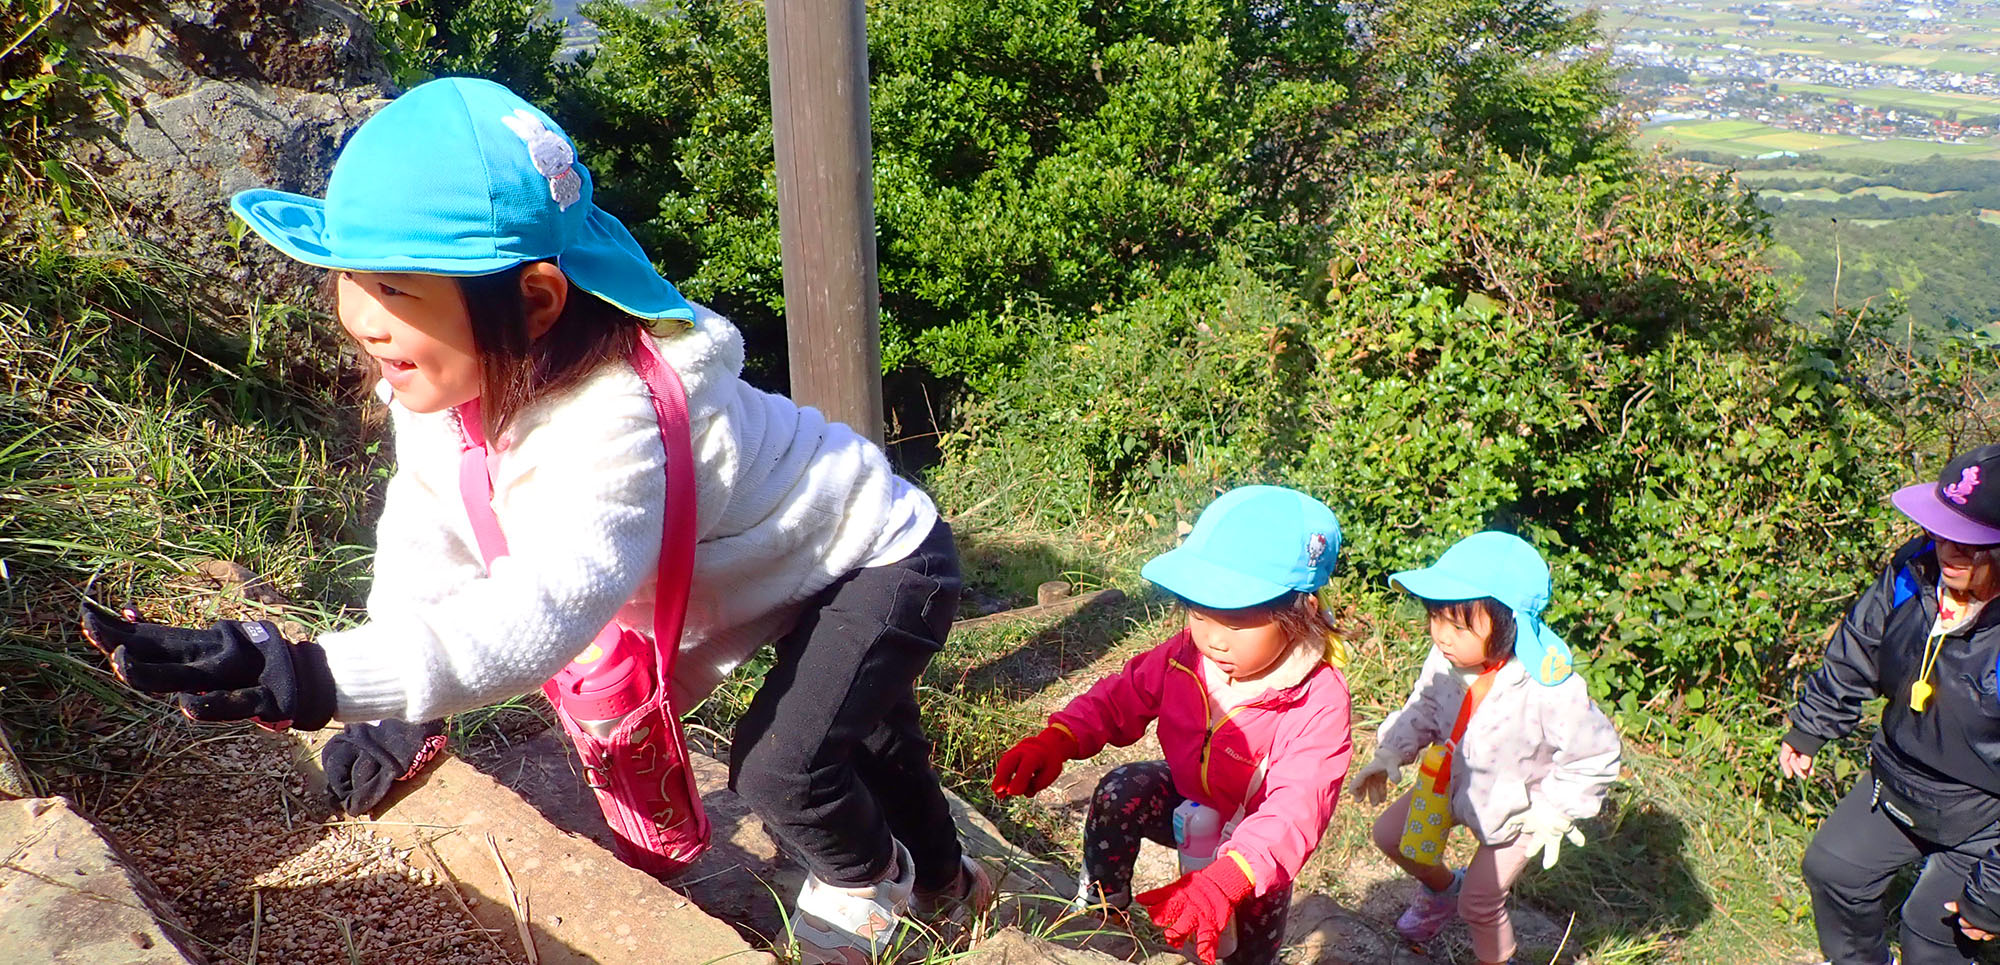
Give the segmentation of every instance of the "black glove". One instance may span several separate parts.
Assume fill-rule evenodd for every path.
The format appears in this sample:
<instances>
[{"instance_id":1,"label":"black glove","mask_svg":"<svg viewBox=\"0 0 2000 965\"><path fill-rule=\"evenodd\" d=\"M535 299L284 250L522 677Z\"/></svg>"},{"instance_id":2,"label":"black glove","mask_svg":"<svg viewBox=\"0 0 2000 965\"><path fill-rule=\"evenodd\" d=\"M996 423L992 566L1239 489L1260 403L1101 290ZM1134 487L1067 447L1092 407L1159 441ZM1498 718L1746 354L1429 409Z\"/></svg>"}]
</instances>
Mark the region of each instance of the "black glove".
<instances>
[{"instance_id":1,"label":"black glove","mask_svg":"<svg viewBox=\"0 0 2000 965\"><path fill-rule=\"evenodd\" d=\"M350 723L321 749L321 759L332 806L356 817L373 809L387 794L393 783L411 778L446 747L444 720L415 723L391 719L373 723Z\"/></svg>"},{"instance_id":2,"label":"black glove","mask_svg":"<svg viewBox=\"0 0 2000 965\"><path fill-rule=\"evenodd\" d=\"M316 730L329 723L335 708L335 685L322 648L313 642L289 643L271 622L220 621L207 630L190 630L103 614L86 604L82 616L82 630L93 645L106 654L117 677L136 689L155 694L172 694L180 712L194 720L213 721L252 720L268 728Z\"/></svg>"}]
</instances>

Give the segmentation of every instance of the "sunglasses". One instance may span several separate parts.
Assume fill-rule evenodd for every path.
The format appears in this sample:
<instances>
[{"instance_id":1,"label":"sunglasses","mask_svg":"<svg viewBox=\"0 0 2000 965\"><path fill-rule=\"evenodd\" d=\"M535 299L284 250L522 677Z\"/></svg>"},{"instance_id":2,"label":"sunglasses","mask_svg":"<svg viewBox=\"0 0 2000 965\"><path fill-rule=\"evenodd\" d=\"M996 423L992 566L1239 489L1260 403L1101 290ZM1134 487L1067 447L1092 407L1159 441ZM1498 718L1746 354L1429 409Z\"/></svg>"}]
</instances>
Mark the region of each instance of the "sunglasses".
<instances>
[{"instance_id":1,"label":"sunglasses","mask_svg":"<svg viewBox=\"0 0 2000 965\"><path fill-rule=\"evenodd\" d=\"M1926 535L1940 547L1948 545L1969 553L1990 553L1996 550L2000 550L2000 544L1989 543L1985 544L1974 544L1950 539L1926 529Z\"/></svg>"}]
</instances>

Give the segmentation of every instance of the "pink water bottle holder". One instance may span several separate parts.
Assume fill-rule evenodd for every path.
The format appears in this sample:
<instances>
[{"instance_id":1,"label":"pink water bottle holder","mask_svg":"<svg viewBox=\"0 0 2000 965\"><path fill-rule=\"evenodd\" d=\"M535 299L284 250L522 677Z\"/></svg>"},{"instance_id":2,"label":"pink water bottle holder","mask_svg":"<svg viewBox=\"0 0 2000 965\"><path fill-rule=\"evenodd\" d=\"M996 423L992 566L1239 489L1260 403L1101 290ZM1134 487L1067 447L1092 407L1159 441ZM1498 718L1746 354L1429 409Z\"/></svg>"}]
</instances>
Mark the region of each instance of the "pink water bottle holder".
<instances>
[{"instance_id":1,"label":"pink water bottle holder","mask_svg":"<svg viewBox=\"0 0 2000 965\"><path fill-rule=\"evenodd\" d=\"M652 395L666 454L667 479L664 532L658 568L653 638L615 622L606 626L588 648L542 687L578 752L584 774L617 841L617 854L628 864L662 877L679 873L707 849L710 833L680 722L670 700L672 672L685 615L696 537L693 465L684 390L675 372L656 358L642 333L629 359ZM492 488L479 405L476 400L458 408L463 448L459 485L481 552L489 566L508 551L492 507Z\"/></svg>"}]
</instances>

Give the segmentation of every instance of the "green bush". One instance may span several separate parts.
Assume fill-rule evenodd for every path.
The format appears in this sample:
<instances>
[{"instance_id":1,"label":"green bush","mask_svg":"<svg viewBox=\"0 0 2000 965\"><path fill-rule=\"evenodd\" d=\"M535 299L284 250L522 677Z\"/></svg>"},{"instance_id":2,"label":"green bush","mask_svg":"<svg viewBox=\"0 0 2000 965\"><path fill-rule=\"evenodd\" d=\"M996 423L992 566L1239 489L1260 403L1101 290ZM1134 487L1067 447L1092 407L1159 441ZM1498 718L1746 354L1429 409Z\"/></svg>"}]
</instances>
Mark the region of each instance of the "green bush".
<instances>
[{"instance_id":1,"label":"green bush","mask_svg":"<svg viewBox=\"0 0 2000 965\"><path fill-rule=\"evenodd\" d=\"M52 196L73 219L77 214L68 171L48 147L53 134L77 118L89 116L99 105L124 116L130 109L100 53L76 47L59 33L68 20L58 17L64 5L60 0L9 0L0 9L0 77L0 191L14 192L24 188ZM72 17L99 17L105 13L100 2L73 3Z\"/></svg>"},{"instance_id":2,"label":"green bush","mask_svg":"<svg viewBox=\"0 0 2000 965\"><path fill-rule=\"evenodd\" d=\"M562 40L562 25L547 18L548 6L544 0L359 0L359 6L370 21L397 83L410 87L436 76L480 76L502 83L528 100L543 101L552 96L558 85L569 73L553 60Z\"/></svg>"},{"instance_id":3,"label":"green bush","mask_svg":"<svg viewBox=\"0 0 2000 965\"><path fill-rule=\"evenodd\" d=\"M1556 169L1627 161L1622 132L1597 120L1613 101L1599 60L1563 65L1543 56L1585 37L1590 23L1545 0L1351 4L1153 0L1107 5L1077 0L884 0L869 5L871 100L886 369L913 368L987 390L1006 380L1035 340L1081 335L1095 311L1115 308L1186 272L1208 272L1224 245L1252 252L1259 264L1299 267L1344 203L1344 188L1359 175L1449 156L1442 145L1483 140ZM593 164L604 205L629 220L670 278L734 316L766 361L781 351L782 295L762 6L701 0L642 9L600 1L585 8L602 29L602 46L559 84L551 104ZM1051 331L1048 319L1077 323Z\"/></svg>"}]
</instances>

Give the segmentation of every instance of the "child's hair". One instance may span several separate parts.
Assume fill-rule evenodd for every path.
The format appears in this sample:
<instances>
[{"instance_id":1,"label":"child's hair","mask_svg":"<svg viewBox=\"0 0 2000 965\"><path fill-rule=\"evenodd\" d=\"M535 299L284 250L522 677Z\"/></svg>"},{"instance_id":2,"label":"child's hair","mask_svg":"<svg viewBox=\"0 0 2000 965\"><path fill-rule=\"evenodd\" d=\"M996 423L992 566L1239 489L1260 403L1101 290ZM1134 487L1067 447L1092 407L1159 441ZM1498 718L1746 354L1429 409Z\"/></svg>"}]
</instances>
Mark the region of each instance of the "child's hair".
<instances>
[{"instance_id":1,"label":"child's hair","mask_svg":"<svg viewBox=\"0 0 2000 965\"><path fill-rule=\"evenodd\" d=\"M528 261L492 274L457 278L468 311L475 348L482 360L481 413L489 434L497 433L513 415L535 400L576 386L605 363L625 357L632 349L642 321L576 285L570 284L563 310L552 326L539 338L529 337L519 278Z\"/></svg>"},{"instance_id":2,"label":"child's hair","mask_svg":"<svg viewBox=\"0 0 2000 965\"><path fill-rule=\"evenodd\" d=\"M1440 600L1422 599L1427 612L1430 616L1441 616L1461 626L1470 626L1475 609L1484 610L1491 623L1491 629L1485 644L1485 652L1488 662L1503 662L1515 656L1516 627L1512 610L1492 597L1461 600Z\"/></svg>"},{"instance_id":3,"label":"child's hair","mask_svg":"<svg viewBox=\"0 0 2000 965\"><path fill-rule=\"evenodd\" d=\"M1294 591L1266 605L1271 607L1274 620L1285 632L1294 647L1310 646L1317 650L1323 650L1334 629L1328 611L1314 605L1315 595L1300 591Z\"/></svg>"}]
</instances>

